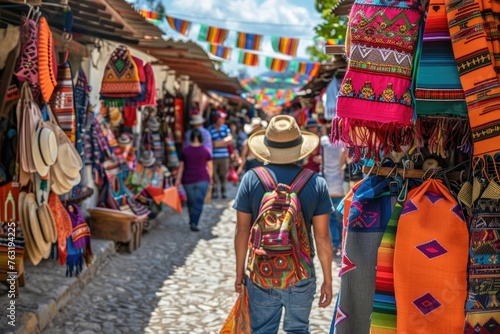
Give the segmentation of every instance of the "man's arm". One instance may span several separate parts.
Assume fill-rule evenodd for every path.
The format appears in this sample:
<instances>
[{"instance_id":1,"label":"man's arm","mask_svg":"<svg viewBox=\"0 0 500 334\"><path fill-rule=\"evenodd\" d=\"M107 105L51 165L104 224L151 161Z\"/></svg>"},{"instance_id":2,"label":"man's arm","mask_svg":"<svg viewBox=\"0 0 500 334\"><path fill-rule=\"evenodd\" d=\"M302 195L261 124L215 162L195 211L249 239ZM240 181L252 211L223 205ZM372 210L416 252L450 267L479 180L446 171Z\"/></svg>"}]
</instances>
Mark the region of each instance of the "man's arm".
<instances>
[{"instance_id":1,"label":"man's arm","mask_svg":"<svg viewBox=\"0 0 500 334\"><path fill-rule=\"evenodd\" d=\"M318 256L323 273L324 280L321 287L321 293L319 303L319 307L325 308L332 302L332 271L333 249L330 231L329 228L329 214L321 214L323 215L313 216L312 223L314 233L314 237Z\"/></svg>"},{"instance_id":2,"label":"man's arm","mask_svg":"<svg viewBox=\"0 0 500 334\"><path fill-rule=\"evenodd\" d=\"M233 138L231 134L229 134L229 135L220 140L214 141L212 143L214 148L226 147L232 144Z\"/></svg>"},{"instance_id":3,"label":"man's arm","mask_svg":"<svg viewBox=\"0 0 500 334\"><path fill-rule=\"evenodd\" d=\"M236 270L235 291L239 293L243 291L241 285L244 279L245 275L245 262L248 249L248 242L252 221L252 214L239 211L237 211L237 222L235 232L234 242L234 246L236 258Z\"/></svg>"}]
</instances>

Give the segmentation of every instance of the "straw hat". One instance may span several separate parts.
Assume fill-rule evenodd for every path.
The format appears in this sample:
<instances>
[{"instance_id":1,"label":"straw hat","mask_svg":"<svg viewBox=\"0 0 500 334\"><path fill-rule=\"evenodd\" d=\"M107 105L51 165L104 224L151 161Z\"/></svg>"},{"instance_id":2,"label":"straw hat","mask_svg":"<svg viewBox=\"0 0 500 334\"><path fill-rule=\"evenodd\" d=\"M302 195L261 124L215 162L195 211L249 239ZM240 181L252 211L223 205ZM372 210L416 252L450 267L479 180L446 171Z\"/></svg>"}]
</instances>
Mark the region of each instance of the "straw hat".
<instances>
[{"instance_id":1,"label":"straw hat","mask_svg":"<svg viewBox=\"0 0 500 334\"><path fill-rule=\"evenodd\" d=\"M153 166L156 161L156 159L153 152L150 150L146 151L143 151L140 158L140 161L144 167L149 167Z\"/></svg>"},{"instance_id":2,"label":"straw hat","mask_svg":"<svg viewBox=\"0 0 500 334\"><path fill-rule=\"evenodd\" d=\"M45 241L51 244L57 242L57 235L55 223L54 218L50 209L46 203L38 207L38 214L39 222L43 235Z\"/></svg>"},{"instance_id":3,"label":"straw hat","mask_svg":"<svg viewBox=\"0 0 500 334\"><path fill-rule=\"evenodd\" d=\"M75 179L80 175L80 171L83 167L82 159L75 147L71 142L62 129L59 127L60 131L56 131L56 137L58 141L59 149L58 153L60 158L54 166L58 165L66 176L70 179Z\"/></svg>"},{"instance_id":4,"label":"straw hat","mask_svg":"<svg viewBox=\"0 0 500 334\"><path fill-rule=\"evenodd\" d=\"M157 118L158 117L151 117L148 121L148 127L150 131L154 132L158 132L160 128L160 123Z\"/></svg>"},{"instance_id":5,"label":"straw hat","mask_svg":"<svg viewBox=\"0 0 500 334\"><path fill-rule=\"evenodd\" d=\"M293 117L286 115L277 115L272 118L266 130L260 130L253 134L248 140L248 144L251 151L259 158L264 161L275 164L283 164L294 163L304 158L313 152L319 144L319 137L311 132L305 131L301 131Z\"/></svg>"},{"instance_id":6,"label":"straw hat","mask_svg":"<svg viewBox=\"0 0 500 334\"><path fill-rule=\"evenodd\" d=\"M27 193L25 192L20 192L18 199L18 208L19 218L21 225L25 242L25 247L28 257L30 261L33 265L37 265L41 260L42 256L37 247L34 241L29 225L29 216L25 215L27 214L26 209L24 204Z\"/></svg>"},{"instance_id":7,"label":"straw hat","mask_svg":"<svg viewBox=\"0 0 500 334\"><path fill-rule=\"evenodd\" d=\"M202 115L198 114L194 115L193 115L189 123L192 125L197 125L202 124L206 121L205 120Z\"/></svg>"},{"instance_id":8,"label":"straw hat","mask_svg":"<svg viewBox=\"0 0 500 334\"><path fill-rule=\"evenodd\" d=\"M47 259L50 255L51 248L51 244L44 239L40 226L40 223L38 215L38 207L34 193L28 193L25 198L24 203L24 216L29 222L29 229L31 233L33 240L33 244L39 252L42 258Z\"/></svg>"},{"instance_id":9,"label":"straw hat","mask_svg":"<svg viewBox=\"0 0 500 334\"><path fill-rule=\"evenodd\" d=\"M122 133L118 138L117 140L120 146L125 146L131 143L132 141L132 140L131 136L127 133Z\"/></svg>"},{"instance_id":10,"label":"straw hat","mask_svg":"<svg viewBox=\"0 0 500 334\"><path fill-rule=\"evenodd\" d=\"M249 135L255 131L261 129L265 129L267 125L267 122L263 120L259 117L253 117L251 120L251 122L244 125L243 129L246 134Z\"/></svg>"},{"instance_id":11,"label":"straw hat","mask_svg":"<svg viewBox=\"0 0 500 334\"><path fill-rule=\"evenodd\" d=\"M32 153L33 159L37 172L42 176L46 176L49 172L50 166L54 164L57 158L58 152L58 147L56 138L54 133L49 127L45 127L43 122L40 122L36 132L33 133L32 140Z\"/></svg>"},{"instance_id":12,"label":"straw hat","mask_svg":"<svg viewBox=\"0 0 500 334\"><path fill-rule=\"evenodd\" d=\"M81 181L81 176L79 172L74 179L67 176L64 172L63 168L58 164L54 164L51 170L51 190L59 195L64 194L70 191L74 186L78 185Z\"/></svg>"},{"instance_id":13,"label":"straw hat","mask_svg":"<svg viewBox=\"0 0 500 334\"><path fill-rule=\"evenodd\" d=\"M121 124L122 118L122 113L119 107L110 107L109 106L108 111L110 122L113 126L118 126Z\"/></svg>"}]
</instances>

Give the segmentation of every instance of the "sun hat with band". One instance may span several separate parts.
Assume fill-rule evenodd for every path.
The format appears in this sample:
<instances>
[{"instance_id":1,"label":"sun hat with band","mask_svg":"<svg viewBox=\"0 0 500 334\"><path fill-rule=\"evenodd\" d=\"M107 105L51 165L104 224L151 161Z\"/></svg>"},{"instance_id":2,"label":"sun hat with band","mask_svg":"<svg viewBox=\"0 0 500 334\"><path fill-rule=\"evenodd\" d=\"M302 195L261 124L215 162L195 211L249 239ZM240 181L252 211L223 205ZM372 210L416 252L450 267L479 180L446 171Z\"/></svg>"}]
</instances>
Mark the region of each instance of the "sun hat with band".
<instances>
[{"instance_id":1,"label":"sun hat with band","mask_svg":"<svg viewBox=\"0 0 500 334\"><path fill-rule=\"evenodd\" d=\"M301 131L296 121L293 117L286 115L277 115L271 119L266 130L261 130L253 134L248 140L249 149L259 158L264 161L273 164L285 164L294 163L304 158L313 152L319 144L319 137L311 132L305 131Z\"/></svg>"},{"instance_id":2,"label":"sun hat with band","mask_svg":"<svg viewBox=\"0 0 500 334\"><path fill-rule=\"evenodd\" d=\"M267 125L267 121L262 120L260 117L253 117L250 122L251 123L246 123L243 128L244 132L248 135L252 134L254 131L258 130L265 129Z\"/></svg>"}]
</instances>

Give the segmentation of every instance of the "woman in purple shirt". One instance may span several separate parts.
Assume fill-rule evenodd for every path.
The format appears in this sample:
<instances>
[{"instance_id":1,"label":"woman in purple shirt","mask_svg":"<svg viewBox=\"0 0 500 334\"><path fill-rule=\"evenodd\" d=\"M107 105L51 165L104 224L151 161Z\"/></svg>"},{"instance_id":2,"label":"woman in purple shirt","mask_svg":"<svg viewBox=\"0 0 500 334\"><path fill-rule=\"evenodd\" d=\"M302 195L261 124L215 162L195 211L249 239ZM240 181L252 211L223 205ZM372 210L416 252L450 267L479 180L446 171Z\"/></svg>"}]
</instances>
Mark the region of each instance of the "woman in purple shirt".
<instances>
[{"instance_id":1,"label":"woman in purple shirt","mask_svg":"<svg viewBox=\"0 0 500 334\"><path fill-rule=\"evenodd\" d=\"M177 179L175 185L178 186L182 183L186 192L187 198L187 205L189 214L191 231L199 231L198 224L203 208L204 202L209 186L212 181L213 170L212 157L211 151L203 145L203 136L199 129L193 129L190 135L190 145L183 148L181 153Z\"/></svg>"}]
</instances>

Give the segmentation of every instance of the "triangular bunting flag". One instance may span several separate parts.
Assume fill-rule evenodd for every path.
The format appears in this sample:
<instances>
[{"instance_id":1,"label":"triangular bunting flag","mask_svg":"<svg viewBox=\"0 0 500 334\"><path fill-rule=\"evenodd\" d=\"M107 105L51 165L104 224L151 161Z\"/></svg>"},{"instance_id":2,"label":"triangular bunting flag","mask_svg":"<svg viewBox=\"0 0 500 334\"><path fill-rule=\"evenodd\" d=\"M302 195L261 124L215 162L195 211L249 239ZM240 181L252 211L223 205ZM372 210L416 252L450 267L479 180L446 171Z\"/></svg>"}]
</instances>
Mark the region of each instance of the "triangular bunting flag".
<instances>
[{"instance_id":1,"label":"triangular bunting flag","mask_svg":"<svg viewBox=\"0 0 500 334\"><path fill-rule=\"evenodd\" d=\"M256 34L252 34L240 32L237 33L236 47L238 48L252 50L260 50L261 47L262 35Z\"/></svg>"},{"instance_id":2,"label":"triangular bunting flag","mask_svg":"<svg viewBox=\"0 0 500 334\"><path fill-rule=\"evenodd\" d=\"M259 64L259 56L256 54L248 52L242 51L240 51L238 63L250 66L258 66Z\"/></svg>"},{"instance_id":3,"label":"triangular bunting flag","mask_svg":"<svg viewBox=\"0 0 500 334\"><path fill-rule=\"evenodd\" d=\"M232 48L227 47L219 45L209 44L208 47L208 51L212 54L220 58L222 58L226 60L228 60L231 58L231 54Z\"/></svg>"},{"instance_id":4,"label":"triangular bunting flag","mask_svg":"<svg viewBox=\"0 0 500 334\"><path fill-rule=\"evenodd\" d=\"M191 25L191 22L171 17L172 16L166 16L167 22L168 22L170 27L183 35L188 36Z\"/></svg>"},{"instance_id":5,"label":"triangular bunting flag","mask_svg":"<svg viewBox=\"0 0 500 334\"><path fill-rule=\"evenodd\" d=\"M294 38L284 37L272 36L271 39L273 50L276 52L278 52L295 57L297 54L299 39Z\"/></svg>"},{"instance_id":6,"label":"triangular bunting flag","mask_svg":"<svg viewBox=\"0 0 500 334\"><path fill-rule=\"evenodd\" d=\"M229 31L226 29L219 28L201 24L200 32L198 36L198 40L208 42L212 44L219 44L217 45L223 44L223 42L227 39Z\"/></svg>"}]
</instances>

